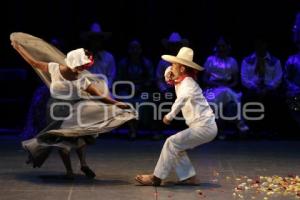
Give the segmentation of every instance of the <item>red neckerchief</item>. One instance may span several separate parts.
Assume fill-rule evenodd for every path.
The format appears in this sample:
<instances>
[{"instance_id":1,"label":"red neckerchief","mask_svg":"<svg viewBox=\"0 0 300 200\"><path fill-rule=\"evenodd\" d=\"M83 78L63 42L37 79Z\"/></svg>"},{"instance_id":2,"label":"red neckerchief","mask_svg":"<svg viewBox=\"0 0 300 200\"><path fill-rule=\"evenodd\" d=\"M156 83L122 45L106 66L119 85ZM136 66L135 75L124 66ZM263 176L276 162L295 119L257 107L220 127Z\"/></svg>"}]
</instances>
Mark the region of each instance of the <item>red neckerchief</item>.
<instances>
[{"instance_id":1,"label":"red neckerchief","mask_svg":"<svg viewBox=\"0 0 300 200\"><path fill-rule=\"evenodd\" d=\"M94 58L92 54L91 56L90 54L89 59L91 62L84 65L83 64L84 69L87 69L91 67L94 63Z\"/></svg>"},{"instance_id":2,"label":"red neckerchief","mask_svg":"<svg viewBox=\"0 0 300 200\"><path fill-rule=\"evenodd\" d=\"M187 77L189 76L187 75L183 75L181 76L175 80L174 79L174 83L175 85L180 83Z\"/></svg>"}]
</instances>

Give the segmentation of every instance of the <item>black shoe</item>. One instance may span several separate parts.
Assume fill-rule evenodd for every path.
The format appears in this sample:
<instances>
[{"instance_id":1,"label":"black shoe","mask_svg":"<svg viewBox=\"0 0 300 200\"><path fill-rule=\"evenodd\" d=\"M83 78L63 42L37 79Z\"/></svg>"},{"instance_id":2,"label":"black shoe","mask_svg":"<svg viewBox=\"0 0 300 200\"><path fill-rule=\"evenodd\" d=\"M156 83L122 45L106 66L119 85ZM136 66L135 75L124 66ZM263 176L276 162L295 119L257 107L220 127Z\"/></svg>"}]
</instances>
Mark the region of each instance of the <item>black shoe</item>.
<instances>
[{"instance_id":1,"label":"black shoe","mask_svg":"<svg viewBox=\"0 0 300 200\"><path fill-rule=\"evenodd\" d=\"M82 166L81 169L82 172L85 172L83 173L87 176L85 177L92 178L93 178L97 175L87 166Z\"/></svg>"}]
</instances>

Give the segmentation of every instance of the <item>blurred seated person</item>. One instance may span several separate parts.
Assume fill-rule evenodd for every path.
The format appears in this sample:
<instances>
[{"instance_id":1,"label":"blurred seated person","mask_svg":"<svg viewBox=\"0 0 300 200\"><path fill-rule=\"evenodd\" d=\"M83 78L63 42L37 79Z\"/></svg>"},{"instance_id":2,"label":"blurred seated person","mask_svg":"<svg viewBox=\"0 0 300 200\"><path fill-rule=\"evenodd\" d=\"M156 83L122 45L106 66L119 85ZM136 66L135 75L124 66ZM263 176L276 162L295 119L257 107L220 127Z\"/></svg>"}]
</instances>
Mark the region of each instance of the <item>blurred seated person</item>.
<instances>
[{"instance_id":1,"label":"blurred seated person","mask_svg":"<svg viewBox=\"0 0 300 200\"><path fill-rule=\"evenodd\" d=\"M106 50L106 45L111 36L111 32L103 32L99 23L95 22L90 25L90 30L81 34L81 39L85 48L90 50L93 53L94 57L94 62L93 66L89 69L90 72L94 74L104 75L107 79L107 83L110 90L111 88L116 76L116 68L115 59L114 55L110 52Z\"/></svg>"},{"instance_id":2,"label":"blurred seated person","mask_svg":"<svg viewBox=\"0 0 300 200\"><path fill-rule=\"evenodd\" d=\"M245 88L245 92L243 96L245 102L256 102L261 103L265 110L265 116L263 120L255 120L263 123L258 127L262 126L266 129L261 131L263 132L276 133L276 117L278 117L279 100L279 89L282 79L282 74L283 74L280 60L274 56L269 52L266 40L262 38L255 39L255 51L250 55L244 59L243 58L241 69L241 80L242 84Z\"/></svg>"},{"instance_id":3,"label":"blurred seated person","mask_svg":"<svg viewBox=\"0 0 300 200\"><path fill-rule=\"evenodd\" d=\"M133 92L133 96L129 99L122 99L125 101L132 103L134 107L136 107L139 113L139 123L134 124L130 123L131 127L130 138L133 139L137 136L137 130L138 126L149 129L154 127L154 123L152 122L154 118L153 113L155 108L148 106L139 106L135 104L141 105L143 103L152 102L152 99L150 97L154 90L155 84L154 86L153 65L150 59L143 55L143 50L140 40L134 39L129 42L127 49L126 55L118 62L118 66L117 81L129 81L135 86L132 88L127 84L120 84L116 87L118 96L130 96ZM144 98L145 94L149 98Z\"/></svg>"},{"instance_id":4,"label":"blurred seated person","mask_svg":"<svg viewBox=\"0 0 300 200\"><path fill-rule=\"evenodd\" d=\"M153 86L154 81L153 72L153 64L151 60L143 55L143 51L142 46L139 40L135 39L134 39L129 42L127 50L127 55L120 60L118 64L118 68L117 77L118 80L132 81L135 87L135 95L139 95L143 92L150 92L150 91ZM129 88L123 88L125 90ZM127 94L131 92L127 91ZM122 91L122 92L126 92L126 91Z\"/></svg>"},{"instance_id":5,"label":"blurred seated person","mask_svg":"<svg viewBox=\"0 0 300 200\"><path fill-rule=\"evenodd\" d=\"M240 100L242 94L235 91L239 82L239 68L236 59L230 56L231 47L228 41L227 41L221 36L218 40L214 48L214 54L209 56L206 61L204 65L205 70L204 72L203 81L206 87L204 93L207 99L215 112L219 128L222 131L223 126L221 125L228 121L233 122L240 133L244 133L250 129L246 124L242 116L238 116L237 110L241 103ZM223 138L227 136L220 133L219 138Z\"/></svg>"},{"instance_id":6,"label":"blurred seated person","mask_svg":"<svg viewBox=\"0 0 300 200\"><path fill-rule=\"evenodd\" d=\"M293 31L293 41L299 51L296 54L289 56L285 64L284 77L284 81L286 100L286 104L287 102L289 112L295 123L296 121L297 128L300 128L300 13L298 13L296 17L295 26L294 24Z\"/></svg>"}]
</instances>

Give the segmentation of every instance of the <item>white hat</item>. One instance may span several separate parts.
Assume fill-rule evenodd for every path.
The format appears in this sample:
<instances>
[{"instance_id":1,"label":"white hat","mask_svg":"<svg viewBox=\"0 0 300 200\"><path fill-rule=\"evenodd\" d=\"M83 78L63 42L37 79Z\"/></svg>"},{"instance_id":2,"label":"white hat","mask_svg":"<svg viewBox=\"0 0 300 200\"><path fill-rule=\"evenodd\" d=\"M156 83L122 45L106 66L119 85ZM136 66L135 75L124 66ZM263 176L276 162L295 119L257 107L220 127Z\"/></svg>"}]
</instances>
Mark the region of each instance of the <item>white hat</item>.
<instances>
[{"instance_id":1,"label":"white hat","mask_svg":"<svg viewBox=\"0 0 300 200\"><path fill-rule=\"evenodd\" d=\"M194 54L192 49L187 47L182 47L179 51L177 55L178 56L166 55L162 55L162 59L168 62L173 63L178 63L186 66L189 67L193 68L199 71L201 71L205 69L201 66L193 62L193 56Z\"/></svg>"},{"instance_id":2,"label":"white hat","mask_svg":"<svg viewBox=\"0 0 300 200\"><path fill-rule=\"evenodd\" d=\"M90 63L91 61L85 53L85 50L82 48L78 48L80 49L73 50L67 53L67 58L66 56L65 61L68 67L72 69L76 68L76 67L84 65Z\"/></svg>"}]
</instances>

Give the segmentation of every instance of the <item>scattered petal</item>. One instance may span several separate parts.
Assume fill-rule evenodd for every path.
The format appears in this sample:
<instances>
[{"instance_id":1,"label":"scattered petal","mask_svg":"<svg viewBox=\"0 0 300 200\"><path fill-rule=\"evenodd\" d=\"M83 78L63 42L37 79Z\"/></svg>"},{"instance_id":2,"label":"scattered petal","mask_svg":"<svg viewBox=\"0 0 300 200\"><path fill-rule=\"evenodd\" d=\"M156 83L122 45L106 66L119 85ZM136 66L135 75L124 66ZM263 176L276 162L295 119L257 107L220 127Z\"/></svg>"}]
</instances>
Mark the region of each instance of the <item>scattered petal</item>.
<instances>
[{"instance_id":1,"label":"scattered petal","mask_svg":"<svg viewBox=\"0 0 300 200\"><path fill-rule=\"evenodd\" d=\"M196 190L196 193L199 195L203 195L203 192L200 190Z\"/></svg>"},{"instance_id":2,"label":"scattered petal","mask_svg":"<svg viewBox=\"0 0 300 200\"><path fill-rule=\"evenodd\" d=\"M275 176L260 176L256 178L251 179L246 176L241 176L240 178L236 178L237 182L238 181L237 185L234 189L234 194L241 198L240 195L243 196L243 192L244 193L248 191L252 191L258 194L263 194L269 196L277 196L281 195L286 196L293 196L298 199L300 199L300 177L295 175L290 175L286 177L281 177L277 175L273 175ZM265 200L269 199L265 195L264 200ZM252 195L251 199L255 199L254 195L253 197Z\"/></svg>"}]
</instances>

